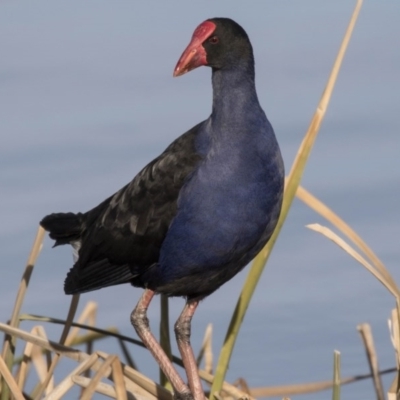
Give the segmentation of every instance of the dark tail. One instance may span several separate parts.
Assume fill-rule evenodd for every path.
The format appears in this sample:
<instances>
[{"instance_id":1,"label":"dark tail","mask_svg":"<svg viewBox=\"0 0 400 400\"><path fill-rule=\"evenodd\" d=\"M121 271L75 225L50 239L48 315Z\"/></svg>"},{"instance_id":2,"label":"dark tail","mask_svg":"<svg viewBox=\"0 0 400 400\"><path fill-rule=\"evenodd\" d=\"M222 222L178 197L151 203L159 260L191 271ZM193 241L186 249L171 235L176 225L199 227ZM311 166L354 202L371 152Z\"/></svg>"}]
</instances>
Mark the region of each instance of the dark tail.
<instances>
[{"instance_id":1,"label":"dark tail","mask_svg":"<svg viewBox=\"0 0 400 400\"><path fill-rule=\"evenodd\" d=\"M51 214L47 216L40 221L40 225L49 233L50 238L55 239L55 246L66 244L79 240L81 235L83 218L83 214L79 213L78 214L70 213L57 213L55 214Z\"/></svg>"}]
</instances>

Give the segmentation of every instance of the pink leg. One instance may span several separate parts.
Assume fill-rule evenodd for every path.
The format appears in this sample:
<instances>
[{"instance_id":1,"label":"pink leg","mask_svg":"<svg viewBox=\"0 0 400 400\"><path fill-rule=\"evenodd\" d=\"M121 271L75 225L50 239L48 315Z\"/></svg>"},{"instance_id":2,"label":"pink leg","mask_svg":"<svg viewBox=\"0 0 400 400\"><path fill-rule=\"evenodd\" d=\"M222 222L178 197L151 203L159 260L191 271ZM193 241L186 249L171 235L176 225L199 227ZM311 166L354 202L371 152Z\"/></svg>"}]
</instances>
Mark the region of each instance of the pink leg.
<instances>
[{"instance_id":1,"label":"pink leg","mask_svg":"<svg viewBox=\"0 0 400 400\"><path fill-rule=\"evenodd\" d=\"M178 346L187 375L190 389L195 400L205 400L205 396L203 390L197 367L196 362L192 348L190 344L191 324L191 320L200 301L189 300L186 304L180 316L175 324L175 333Z\"/></svg>"},{"instance_id":2,"label":"pink leg","mask_svg":"<svg viewBox=\"0 0 400 400\"><path fill-rule=\"evenodd\" d=\"M167 356L151 332L149 326L149 322L146 313L150 303L155 294L152 290L146 289L144 292L137 305L131 314L131 322L141 340L154 357L173 387L175 392L175 398L185 400L193 399L193 398L187 385L183 381Z\"/></svg>"}]
</instances>

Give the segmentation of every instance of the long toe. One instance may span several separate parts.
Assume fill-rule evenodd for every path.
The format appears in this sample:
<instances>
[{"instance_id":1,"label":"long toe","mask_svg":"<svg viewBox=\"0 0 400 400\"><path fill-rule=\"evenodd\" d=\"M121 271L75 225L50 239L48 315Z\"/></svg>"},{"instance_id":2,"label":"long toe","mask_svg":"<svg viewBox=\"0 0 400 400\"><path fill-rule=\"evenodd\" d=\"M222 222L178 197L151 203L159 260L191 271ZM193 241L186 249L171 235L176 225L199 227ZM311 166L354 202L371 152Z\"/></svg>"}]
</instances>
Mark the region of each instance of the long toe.
<instances>
[{"instance_id":1,"label":"long toe","mask_svg":"<svg viewBox=\"0 0 400 400\"><path fill-rule=\"evenodd\" d=\"M175 392L174 395L174 400L194 400L194 398L190 392L183 393L179 393Z\"/></svg>"}]
</instances>

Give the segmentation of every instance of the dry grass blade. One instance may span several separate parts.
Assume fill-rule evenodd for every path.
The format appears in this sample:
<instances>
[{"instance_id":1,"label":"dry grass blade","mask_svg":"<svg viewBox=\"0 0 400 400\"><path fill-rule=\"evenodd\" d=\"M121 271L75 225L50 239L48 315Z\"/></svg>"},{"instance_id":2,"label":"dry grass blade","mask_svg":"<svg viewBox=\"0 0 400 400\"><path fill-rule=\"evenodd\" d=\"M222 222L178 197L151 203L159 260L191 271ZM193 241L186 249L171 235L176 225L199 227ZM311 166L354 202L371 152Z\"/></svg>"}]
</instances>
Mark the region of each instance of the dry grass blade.
<instances>
[{"instance_id":1,"label":"dry grass blade","mask_svg":"<svg viewBox=\"0 0 400 400\"><path fill-rule=\"evenodd\" d=\"M104 334L94 333L90 334L84 335L76 337L74 340L70 345L70 347L77 346L88 342L89 341L95 342L95 341L107 338L109 338L109 336ZM15 365L22 364L24 360L29 361L30 360L30 356L23 355L23 356L16 358L15 357L14 363ZM108 332L113 333L117 333L118 331L114 328L109 328ZM122 342L124 345L126 349L126 345ZM47 350L43 350L44 352Z\"/></svg>"},{"instance_id":2,"label":"dry grass blade","mask_svg":"<svg viewBox=\"0 0 400 400\"><path fill-rule=\"evenodd\" d=\"M173 399L172 394L163 387L159 386L158 387L166 390L166 396L160 395L155 390L156 394L151 393L145 388L137 384L133 380L129 378L127 373L125 373L125 367L122 365L124 376L125 387L128 392L128 398L130 399L131 397L129 393L133 394L135 399L144 398L142 399L151 400L168 399ZM129 368L131 367L126 367Z\"/></svg>"},{"instance_id":3,"label":"dry grass blade","mask_svg":"<svg viewBox=\"0 0 400 400\"><path fill-rule=\"evenodd\" d=\"M73 386L72 377L80 374L91 368L98 360L98 354L93 354L89 357L88 357L82 362L69 374L45 397L45 400L57 400L62 398Z\"/></svg>"},{"instance_id":4,"label":"dry grass blade","mask_svg":"<svg viewBox=\"0 0 400 400\"><path fill-rule=\"evenodd\" d=\"M29 342L27 342L25 346L22 359L18 373L17 378L18 387L19 387L21 391L24 387L29 369L29 365L28 361L30 360L33 348L33 344ZM31 333L34 333L36 329L35 330L35 326L31 331Z\"/></svg>"},{"instance_id":5,"label":"dry grass blade","mask_svg":"<svg viewBox=\"0 0 400 400\"><path fill-rule=\"evenodd\" d=\"M79 303L80 295L73 295L71 299L71 301L66 321L60 339L60 344L65 344L68 336L68 334L72 325L75 314Z\"/></svg>"},{"instance_id":6,"label":"dry grass blade","mask_svg":"<svg viewBox=\"0 0 400 400\"><path fill-rule=\"evenodd\" d=\"M125 377L135 384L137 388L142 388L142 395L146 395L150 399L152 398L160 400L173 400L173 396L172 393L163 387L157 384L146 376L127 366L123 366L123 372Z\"/></svg>"},{"instance_id":7,"label":"dry grass blade","mask_svg":"<svg viewBox=\"0 0 400 400\"><path fill-rule=\"evenodd\" d=\"M118 342L121 348L121 350L125 358L126 362L127 365L134 369L138 370L138 368L133 359L129 351L127 346L123 340L122 339L118 339Z\"/></svg>"},{"instance_id":8,"label":"dry grass blade","mask_svg":"<svg viewBox=\"0 0 400 400\"><path fill-rule=\"evenodd\" d=\"M233 381L233 385L241 390L245 393L250 395L250 388L247 382L244 378L238 378L234 383Z\"/></svg>"},{"instance_id":9,"label":"dry grass blade","mask_svg":"<svg viewBox=\"0 0 400 400\"><path fill-rule=\"evenodd\" d=\"M397 300L398 296L398 291L397 287L393 287L391 283L386 280L383 276L356 251L340 237L328 228L320 225L321 224L311 224L307 226L308 228L322 234L336 244L356 260L360 263L382 283L390 292Z\"/></svg>"},{"instance_id":10,"label":"dry grass blade","mask_svg":"<svg viewBox=\"0 0 400 400\"><path fill-rule=\"evenodd\" d=\"M399 385L400 377L400 350L399 346L400 340L400 328L399 321L398 308L392 310L391 315L391 319L388 321L391 340L396 353L397 374L392 383L389 389L388 394L388 400L398 400L399 393L400 389Z\"/></svg>"},{"instance_id":11,"label":"dry grass blade","mask_svg":"<svg viewBox=\"0 0 400 400\"><path fill-rule=\"evenodd\" d=\"M155 397L160 400L172 400L172 393L163 387L157 384L153 381L144 375L128 366L121 363L122 368L124 376L126 377L136 385L144 390L147 394ZM108 354L98 350L97 354L105 359L108 355Z\"/></svg>"},{"instance_id":12,"label":"dry grass blade","mask_svg":"<svg viewBox=\"0 0 400 400\"><path fill-rule=\"evenodd\" d=\"M33 270L35 264L41 250L45 232L43 228L39 227L26 265L20 284L9 324L12 326L18 326L19 321L18 319L25 295ZM15 344L10 337L6 336L3 347L2 356L9 370L11 370L13 363L13 352L15 348ZM1 392L1 400L8 400L8 391L5 386Z\"/></svg>"},{"instance_id":13,"label":"dry grass blade","mask_svg":"<svg viewBox=\"0 0 400 400\"><path fill-rule=\"evenodd\" d=\"M364 241L358 236L356 232L330 209L324 204L310 193L300 186L297 191L297 197L298 197L311 208L324 217L336 227L354 243L369 259L372 263L378 275L377 275L371 270L372 266L363 259L357 252L352 255L367 268L377 279L381 281L390 292L396 299L397 307L397 313L400 313L400 292L398 286L389 272L381 261ZM399 372L394 385L400 389L400 374ZM397 343L393 345L396 349L400 347L400 338L397 336ZM358 254L356 258L354 254ZM400 363L397 361L398 367Z\"/></svg>"},{"instance_id":14,"label":"dry grass blade","mask_svg":"<svg viewBox=\"0 0 400 400\"><path fill-rule=\"evenodd\" d=\"M367 256L382 275L389 282L396 287L396 283L381 261L372 250L352 228L328 207L304 188L299 186L296 193L296 196L312 209L322 216L331 223L346 236Z\"/></svg>"},{"instance_id":15,"label":"dry grass blade","mask_svg":"<svg viewBox=\"0 0 400 400\"><path fill-rule=\"evenodd\" d=\"M320 126L326 112L337 77L341 65L357 19L362 5L362 0L358 0L335 61L325 89L307 132L301 144L292 167L285 187L285 191L280 218L273 234L266 246L261 251L254 261L246 280L232 316L230 324L227 331L216 369L215 378L211 391L211 397L221 389L223 383L239 330L251 299L269 256L285 220L287 216L301 179L309 156L319 131Z\"/></svg>"},{"instance_id":16,"label":"dry grass blade","mask_svg":"<svg viewBox=\"0 0 400 400\"><path fill-rule=\"evenodd\" d=\"M197 367L199 368L202 360L204 356L205 365L204 370L208 372L208 373L212 373L213 364L212 341L212 325L211 323L207 325L204 336L202 346L199 352L196 362Z\"/></svg>"},{"instance_id":17,"label":"dry grass blade","mask_svg":"<svg viewBox=\"0 0 400 400\"><path fill-rule=\"evenodd\" d=\"M297 395L306 394L332 389L333 385L332 379L327 381L324 381L308 383L287 385L281 386L257 387L250 388L250 392L252 396L256 398L265 397L275 397L289 395ZM363 380L372 378L372 374L363 374L355 376L341 379L341 385L349 384ZM384 370L378 372L381 375L392 373L396 371L396 367Z\"/></svg>"},{"instance_id":18,"label":"dry grass blade","mask_svg":"<svg viewBox=\"0 0 400 400\"><path fill-rule=\"evenodd\" d=\"M132 338L124 335L119 334L117 328L112 327L107 329L103 329L92 326L72 322L71 326L77 327L91 331L107 336L115 337L115 338L129 342L141 347L145 347L141 341ZM20 316L20 320L39 321L65 325L67 321L65 320L43 316L33 315L27 314L23 314Z\"/></svg>"},{"instance_id":19,"label":"dry grass blade","mask_svg":"<svg viewBox=\"0 0 400 400\"><path fill-rule=\"evenodd\" d=\"M124 376L129 380L125 380L125 384L130 381L135 384L135 389L130 391L129 387L125 387L131 392L134 393L139 392L140 395L149 397L149 398L153 397L162 400L172 400L172 393L163 387L159 385L146 376L135 370L121 363L122 369ZM104 358L108 357L108 354L98 350L97 354Z\"/></svg>"},{"instance_id":20,"label":"dry grass blade","mask_svg":"<svg viewBox=\"0 0 400 400\"><path fill-rule=\"evenodd\" d=\"M127 400L127 394L125 388L123 373L121 364L119 359L116 357L112 364L112 377L114 382L117 400Z\"/></svg>"},{"instance_id":21,"label":"dry grass blade","mask_svg":"<svg viewBox=\"0 0 400 400\"><path fill-rule=\"evenodd\" d=\"M79 346L77 345L92 343L100 340L109 338L110 336L107 334L98 333L94 332L95 333L90 333L82 335L80 335L74 338L68 345L72 347L73 346ZM115 328L109 328L106 330L110 333L118 333L118 330Z\"/></svg>"},{"instance_id":22,"label":"dry grass blade","mask_svg":"<svg viewBox=\"0 0 400 400\"><path fill-rule=\"evenodd\" d=\"M210 397L211 395L217 400L224 400L222 396L218 393L220 392L213 392L215 393L210 393Z\"/></svg>"},{"instance_id":23,"label":"dry grass blade","mask_svg":"<svg viewBox=\"0 0 400 400\"><path fill-rule=\"evenodd\" d=\"M39 346L45 350L54 351L56 355L53 360L59 358L59 355L63 355L76 361L82 363L89 359L89 355L75 349L65 346L61 344L46 340L36 335L27 332L7 324L0 323L0 330L14 340L18 338L35 345ZM150 393L138 385L130 379L124 377L126 389L133 393L145 398L152 399L161 398L167 400L171 400L172 396L170 392L166 391L154 382L144 376L139 374L132 374L132 369L126 373L131 376L135 375L136 380L146 381L145 387L151 387ZM68 318L60 341L63 342L67 336L69 328L72 324L72 320L78 303L78 296L75 296L72 301ZM136 344L142 343L120 335L115 335L119 338L128 339ZM52 363L53 368L48 372L50 378L56 363ZM95 364L91 367L96 371L100 367ZM46 381L40 391L42 392L47 385ZM36 395L38 399L42 394L37 392ZM100 330L107 334L110 332ZM3 397L5 392L3 389L2 395ZM89 329L97 330L91 327ZM49 398L58 398L51 396Z\"/></svg>"},{"instance_id":24,"label":"dry grass blade","mask_svg":"<svg viewBox=\"0 0 400 400\"><path fill-rule=\"evenodd\" d=\"M278 386L260 387L256 387L250 388L250 392L253 397L256 398L285 396L286 395L296 395L307 394L315 392L323 391L332 388L333 384L331 380L329 381L316 382L300 384L295 384Z\"/></svg>"},{"instance_id":25,"label":"dry grass blade","mask_svg":"<svg viewBox=\"0 0 400 400\"><path fill-rule=\"evenodd\" d=\"M2 357L0 357L0 374L4 379L10 390L15 399L16 400L24 400L24 397L20 389L14 379L14 378L8 368Z\"/></svg>"},{"instance_id":26,"label":"dry grass blade","mask_svg":"<svg viewBox=\"0 0 400 400\"><path fill-rule=\"evenodd\" d=\"M161 346L168 358L168 359L172 360L172 354L170 337L169 320L169 300L167 296L160 294L160 316L161 314L160 323L160 336L159 341ZM172 390L172 386L168 380L161 368L159 370L159 377L160 384L169 390Z\"/></svg>"},{"instance_id":27,"label":"dry grass blade","mask_svg":"<svg viewBox=\"0 0 400 400\"><path fill-rule=\"evenodd\" d=\"M125 380L126 389L130 392L135 394L137 393L141 396L145 396L150 400L154 399L167 400L172 400L172 394L164 388L137 371L127 366L122 365L124 376L130 379ZM47 341L37 336L17 328L11 327L6 324L0 323L0 330L10 335L42 347L44 349L50 350L81 363L85 361L89 358L89 355L81 351L60 344L52 341ZM90 368L96 372L100 366L97 362ZM101 352L97 353L104 358L108 357L108 354Z\"/></svg>"},{"instance_id":28,"label":"dry grass blade","mask_svg":"<svg viewBox=\"0 0 400 400\"><path fill-rule=\"evenodd\" d=\"M43 384L46 380L48 369L51 364L51 354L47 349L45 352L47 363L43 357L43 352L41 347L34 345L33 348L31 357L33 365L34 365L38 375L41 384ZM32 333L37 335L45 340L48 340L44 328L41 326L36 326L32 331ZM54 378L52 374L49 382L45 388L45 394L49 393L53 389L54 383Z\"/></svg>"},{"instance_id":29,"label":"dry grass blade","mask_svg":"<svg viewBox=\"0 0 400 400\"><path fill-rule=\"evenodd\" d=\"M29 333L18 328L12 327L4 323L0 323L0 330L12 336L14 336L27 342L30 342L43 348L54 352L59 353L78 362L84 361L90 356L76 349L62 345L53 341L45 340L36 335Z\"/></svg>"},{"instance_id":30,"label":"dry grass blade","mask_svg":"<svg viewBox=\"0 0 400 400\"><path fill-rule=\"evenodd\" d=\"M83 324L86 322L88 326L95 326L96 322L97 309L97 305L94 301L89 301L81 313L77 321L78 324ZM79 325L74 327L69 334L65 342L66 345L70 345L76 338L80 329Z\"/></svg>"},{"instance_id":31,"label":"dry grass blade","mask_svg":"<svg viewBox=\"0 0 400 400\"><path fill-rule=\"evenodd\" d=\"M99 339L99 335L97 334L83 335L85 336L78 337L78 335L80 328L76 326L69 333L65 342L66 345L71 346L77 342L80 341L85 344L86 348L86 353L91 354L93 353L93 347L94 341ZM95 326L96 322L97 310L97 305L94 301L89 301L85 306L83 310L78 318L78 323L86 323L90 326ZM85 371L85 376L89 378L90 376L90 370Z\"/></svg>"},{"instance_id":32,"label":"dry grass blade","mask_svg":"<svg viewBox=\"0 0 400 400\"><path fill-rule=\"evenodd\" d=\"M14 304L14 308L12 314L9 325L14 326L18 326L18 318L26 291L29 284L30 278L35 264L42 248L42 244L45 232L43 228L39 227L28 259L27 263L17 294L16 300ZM3 358L5 354L3 350Z\"/></svg>"},{"instance_id":33,"label":"dry grass blade","mask_svg":"<svg viewBox=\"0 0 400 400\"><path fill-rule=\"evenodd\" d=\"M104 365L98 361L99 356L96 352L90 356L79 351L80 355L79 359L85 360L69 374L44 400L56 400L62 398L66 392L72 388L74 382L82 378L86 382L91 381L87 378L77 376L83 373L90 369L97 371ZM134 398L141 398L151 400L156 400L156 397L150 394L139 386L133 383L129 379L124 379L125 385L125 389L134 395ZM72 359L77 359L76 354L70 354ZM109 356L105 353L101 353L102 358ZM68 356L68 352L64 354ZM87 388L87 385L83 386ZM128 397L132 399L132 396ZM115 394L114 387L113 390Z\"/></svg>"},{"instance_id":34,"label":"dry grass blade","mask_svg":"<svg viewBox=\"0 0 400 400\"><path fill-rule=\"evenodd\" d=\"M68 313L66 322L63 329L60 339L60 344L64 344L66 340L74 318L79 302L80 295L73 295L71 301ZM58 352L54 357L50 366L46 377L39 387L34 392L32 397L36 400L40 400L42 396L44 391L48 384L59 361L61 356Z\"/></svg>"},{"instance_id":35,"label":"dry grass blade","mask_svg":"<svg viewBox=\"0 0 400 400\"><path fill-rule=\"evenodd\" d=\"M111 385L101 382L99 382L96 386L95 391L111 398L117 399L116 390ZM87 378L80 376L72 376L72 382L82 387L83 388L87 388L91 381L89 378Z\"/></svg>"},{"instance_id":36,"label":"dry grass blade","mask_svg":"<svg viewBox=\"0 0 400 400\"><path fill-rule=\"evenodd\" d=\"M398 314L396 309L393 309L391 313L391 317L388 321L389 330L392 344L395 350L396 354L396 360L397 368L400 369L400 349L398 345L400 337L399 318Z\"/></svg>"},{"instance_id":37,"label":"dry grass blade","mask_svg":"<svg viewBox=\"0 0 400 400\"><path fill-rule=\"evenodd\" d=\"M60 344L52 341L44 340L36 335L31 334L18 328L13 328L6 324L0 323L0 330L25 341L33 343L45 349L55 352L72 359L80 363L86 361L89 356L85 353L78 350ZM172 394L167 390L134 369L126 365L122 365L124 376L128 377L133 383L138 386L133 389L129 388L127 389L133 393L140 392L140 388L144 389L143 393L147 394L147 396L151 395L162 400L172 400ZM225 381L222 389L228 394L236 398L244 397L246 394ZM211 385L215 377L204 370L199 370L200 378ZM98 350L97 354L104 358L105 358L109 355ZM175 357L173 361L182 366L182 361ZM128 337L122 336L123 340L131 341L133 340Z\"/></svg>"},{"instance_id":38,"label":"dry grass blade","mask_svg":"<svg viewBox=\"0 0 400 400\"><path fill-rule=\"evenodd\" d=\"M209 324L206 331L206 338L208 339L205 346L204 355L204 370L209 373L213 373L213 361L212 340L212 324Z\"/></svg>"},{"instance_id":39,"label":"dry grass blade","mask_svg":"<svg viewBox=\"0 0 400 400\"><path fill-rule=\"evenodd\" d=\"M307 227L320 233L327 237L344 250L360 263L381 282L394 297L395 296L397 308L394 313L397 317L392 320L393 324L393 332L399 331L399 317L400 293L398 288L393 279L386 279L389 273L383 275L381 271L371 265L357 252L342 239L329 229L318 224L314 224L306 226ZM390 396L393 394L397 395L400 391L400 374L399 370L389 392ZM392 339L394 346L397 352L400 346L400 339L399 335L395 335ZM397 353L397 365L399 368L399 351Z\"/></svg>"},{"instance_id":40,"label":"dry grass blade","mask_svg":"<svg viewBox=\"0 0 400 400\"><path fill-rule=\"evenodd\" d=\"M90 383L84 391L80 399L81 400L90 400L95 391L96 386L100 382L102 378L108 376L110 373L111 368L110 367L113 362L117 359L117 356L113 355L109 355L105 360L101 366L97 371L94 377L92 378Z\"/></svg>"},{"instance_id":41,"label":"dry grass blade","mask_svg":"<svg viewBox=\"0 0 400 400\"><path fill-rule=\"evenodd\" d=\"M379 373L378 359L374 344L372 332L370 325L366 323L357 326L357 329L359 332L363 341L371 373L372 376L377 397L377 400L385 400L382 382Z\"/></svg>"},{"instance_id":42,"label":"dry grass blade","mask_svg":"<svg viewBox=\"0 0 400 400\"><path fill-rule=\"evenodd\" d=\"M288 176L286 188L289 189L289 183L293 180L300 182L302 171L299 173L299 166L304 169L307 159L310 153L309 149L318 133L322 121L326 112L337 77L349 42L362 4L362 0L358 0L343 40L326 86L316 111L312 120L308 131L298 151L290 172ZM293 189L292 198L294 197L298 185L290 187L292 191Z\"/></svg>"},{"instance_id":43,"label":"dry grass blade","mask_svg":"<svg viewBox=\"0 0 400 400\"><path fill-rule=\"evenodd\" d=\"M222 386L222 390L224 394L232 397L237 399L244 398L251 400L255 400L254 398L243 391L232 385L224 381ZM203 370L199 370L199 374L201 378L202 379L206 382L210 384L212 384L213 380L214 380L214 376L210 374Z\"/></svg>"},{"instance_id":44,"label":"dry grass blade","mask_svg":"<svg viewBox=\"0 0 400 400\"><path fill-rule=\"evenodd\" d=\"M118 395L114 387L110 385L103 382L99 382L96 387L95 391L106 396L119 400L120 398L116 396ZM83 388L85 388L90 384L91 380L87 378L80 376L73 376L72 381ZM143 396L136 393L132 396L129 392L127 399L132 400L149 400L149 396Z\"/></svg>"},{"instance_id":45,"label":"dry grass blade","mask_svg":"<svg viewBox=\"0 0 400 400\"><path fill-rule=\"evenodd\" d=\"M341 377L340 370L340 352L336 350L334 352L334 366L333 381L333 385L332 400L340 400Z\"/></svg>"}]
</instances>

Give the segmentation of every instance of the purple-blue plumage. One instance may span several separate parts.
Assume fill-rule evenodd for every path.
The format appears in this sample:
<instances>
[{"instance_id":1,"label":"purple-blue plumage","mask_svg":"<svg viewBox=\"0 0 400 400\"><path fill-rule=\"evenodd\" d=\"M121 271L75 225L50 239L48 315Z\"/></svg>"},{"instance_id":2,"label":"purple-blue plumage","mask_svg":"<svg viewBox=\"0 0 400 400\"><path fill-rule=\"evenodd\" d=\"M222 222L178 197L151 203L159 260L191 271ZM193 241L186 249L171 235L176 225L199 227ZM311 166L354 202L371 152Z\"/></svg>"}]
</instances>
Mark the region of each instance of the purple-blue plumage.
<instances>
[{"instance_id":1,"label":"purple-blue plumage","mask_svg":"<svg viewBox=\"0 0 400 400\"><path fill-rule=\"evenodd\" d=\"M232 20L220 18L204 21L195 30L191 41L179 60L173 76L179 76L201 65L212 67L213 103L211 116L178 138L158 157L147 165L128 185L87 213L50 214L40 222L58 245L70 243L78 253L78 259L67 275L64 288L67 294L80 293L127 282L146 289L131 315L131 322L142 341L152 353L174 388L174 398L178 400L205 400L193 350L190 345L190 323L200 300L214 291L240 271L261 249L271 236L279 218L284 188L284 168L279 148L272 128L259 104L255 88L253 51L245 30ZM188 386L182 379L150 331L146 312L155 293L187 297L186 304L175 325L177 343L188 379Z\"/></svg>"},{"instance_id":2,"label":"purple-blue plumage","mask_svg":"<svg viewBox=\"0 0 400 400\"><path fill-rule=\"evenodd\" d=\"M214 103L212 115L199 128L197 142L207 143L201 150L204 157L182 189L179 196L177 214L173 220L161 248L159 264L160 274L154 275L156 286L177 295L176 281L181 281L181 295L200 297L211 293L242 269L260 250L266 243L273 232L279 216L283 192L284 168L279 148L272 128L258 102L254 84L254 75L248 72L254 66L249 64L248 68L235 68L230 73L214 70L213 75ZM148 278L151 287L152 277L148 274Z\"/></svg>"},{"instance_id":3,"label":"purple-blue plumage","mask_svg":"<svg viewBox=\"0 0 400 400\"><path fill-rule=\"evenodd\" d=\"M68 274L65 284L65 293L79 293L126 282L172 296L185 296L189 298L201 298L211 293L236 274L260 251L272 234L278 220L283 196L284 170L280 152L273 129L259 103L255 89L253 52L246 33L239 25L229 19L217 18L205 23L182 56L174 75L180 75L200 65L212 66L213 103L211 116L177 139L158 157L149 164L126 186L95 208L83 214L53 214L44 218L41 223L57 244L72 243L79 251L79 259ZM199 44L197 39L203 35L205 39Z\"/></svg>"}]
</instances>

